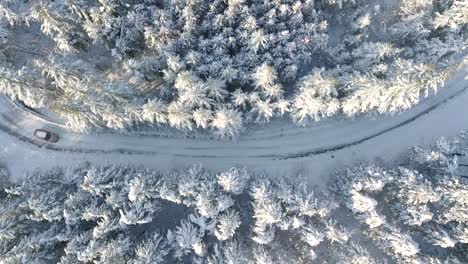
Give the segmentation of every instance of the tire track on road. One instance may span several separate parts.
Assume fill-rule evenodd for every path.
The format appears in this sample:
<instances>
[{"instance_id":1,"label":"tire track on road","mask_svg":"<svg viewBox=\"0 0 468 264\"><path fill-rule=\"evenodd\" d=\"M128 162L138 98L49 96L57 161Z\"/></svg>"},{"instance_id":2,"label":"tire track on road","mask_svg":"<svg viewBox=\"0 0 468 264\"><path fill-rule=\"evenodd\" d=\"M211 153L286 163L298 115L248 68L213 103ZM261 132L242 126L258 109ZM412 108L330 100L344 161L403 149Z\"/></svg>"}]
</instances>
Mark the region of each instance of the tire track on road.
<instances>
[{"instance_id":1,"label":"tire track on road","mask_svg":"<svg viewBox=\"0 0 468 264\"><path fill-rule=\"evenodd\" d=\"M299 153L281 156L277 159L283 160L287 159L307 157L307 156L316 155L332 152L357 145L377 137L381 135L389 132L404 126L414 121L436 109L440 106L444 104L464 92L465 92L468 86L461 90L436 104L433 105L424 111L404 121L399 123L396 125L369 136L365 137L361 139L350 143L338 145L333 147L313 150L308 151Z\"/></svg>"},{"instance_id":2,"label":"tire track on road","mask_svg":"<svg viewBox=\"0 0 468 264\"><path fill-rule=\"evenodd\" d=\"M283 155L274 154L260 155L230 156L202 155L190 155L176 153L171 155L175 157L207 158L216 159L241 158L255 158L279 160L284 160L302 158L310 156L333 152L357 145L404 126L414 121L431 112L467 90L468 85L455 93L431 105L423 111L391 127L382 130L376 133L367 136L355 141L325 148L312 149L307 151L299 152ZM128 148L117 148L105 150L100 149L78 148L74 148L62 147L56 144L52 144L41 142L39 142L31 137L25 136L18 132L22 128L17 125L13 119L2 113L1 118L7 122L0 122L0 130L5 132L21 141L38 147L54 151L61 151L81 153L92 153L113 154L113 153L129 155L150 155L154 156L161 155L165 154L163 153L155 151L133 150ZM37 114L33 115L37 118L41 118L41 114ZM16 105L17 109L23 109L23 107ZM198 149L194 147L187 147L187 149ZM54 121L44 120L49 123L53 123ZM32 114L31 111L25 111L29 114ZM15 126L15 130L11 128Z\"/></svg>"}]
</instances>

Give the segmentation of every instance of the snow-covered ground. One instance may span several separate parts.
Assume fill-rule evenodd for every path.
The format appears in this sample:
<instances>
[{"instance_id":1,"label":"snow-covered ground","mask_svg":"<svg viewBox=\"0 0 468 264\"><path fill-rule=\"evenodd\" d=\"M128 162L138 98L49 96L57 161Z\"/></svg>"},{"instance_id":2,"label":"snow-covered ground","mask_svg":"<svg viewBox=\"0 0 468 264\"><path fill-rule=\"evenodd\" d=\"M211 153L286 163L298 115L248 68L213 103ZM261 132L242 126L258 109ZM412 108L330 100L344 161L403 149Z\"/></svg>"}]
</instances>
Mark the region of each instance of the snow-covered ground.
<instances>
[{"instance_id":1,"label":"snow-covered ground","mask_svg":"<svg viewBox=\"0 0 468 264\"><path fill-rule=\"evenodd\" d=\"M435 96L431 96L407 112L394 116L365 117L354 119L332 119L320 122L306 128L299 127L279 121L249 131L236 142L227 142L212 140L201 140L147 136L130 136L109 134L91 135L73 133L61 125L43 119L13 104L5 97L0 97L0 141L3 145L0 149L0 161L5 162L13 177L20 177L25 171L40 167L47 168L59 165L75 164L79 162L89 161L100 164L111 163L118 163L165 169L187 166L194 163L201 163L206 167L220 169L236 166L246 166L251 169L265 170L271 175L281 175L295 173L306 173L310 175L309 179L314 182L325 182L322 178L335 168L351 164L360 159L372 160L377 157L390 162L410 146L429 143L441 136L452 136L468 128L468 120L465 114L468 109L468 66L466 63L458 72ZM45 144L33 138L33 131L37 128L42 128L57 132L62 139L56 144Z\"/></svg>"}]
</instances>

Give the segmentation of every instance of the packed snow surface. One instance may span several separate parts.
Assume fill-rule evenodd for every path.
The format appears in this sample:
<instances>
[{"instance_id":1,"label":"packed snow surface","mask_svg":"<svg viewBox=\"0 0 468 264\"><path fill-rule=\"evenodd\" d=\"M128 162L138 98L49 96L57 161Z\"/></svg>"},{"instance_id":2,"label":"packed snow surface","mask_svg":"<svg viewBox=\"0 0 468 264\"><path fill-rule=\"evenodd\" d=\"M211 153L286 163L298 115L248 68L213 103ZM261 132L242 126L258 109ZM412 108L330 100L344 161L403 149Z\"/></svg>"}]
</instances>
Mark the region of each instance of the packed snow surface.
<instances>
[{"instance_id":1,"label":"packed snow surface","mask_svg":"<svg viewBox=\"0 0 468 264\"><path fill-rule=\"evenodd\" d=\"M254 128L243 135L236 141L227 141L159 137L153 136L133 136L110 134L78 134L72 132L62 125L49 121L18 106L5 97L0 97L0 140L2 144L0 151L0 160L4 162L13 177L21 177L25 171L35 168L48 168L59 165L63 166L88 161L99 164L126 164L163 169L179 168L195 163L200 163L209 168L224 169L234 166L245 166L252 169L263 170L272 175L280 175L305 172L313 176L309 179L314 182L326 182L320 178L334 168L349 165L359 160L380 158L386 161L391 161L410 146L429 143L441 136L452 136L468 128L468 121L465 114L468 109L468 65L465 63L454 77L445 84L436 95L432 95L410 110L396 116L378 116L370 118L366 116L353 119L331 119L319 122L307 127L300 127L280 121L270 123L260 128ZM46 143L34 138L33 131L38 128L58 133L61 139L57 144Z\"/></svg>"}]
</instances>

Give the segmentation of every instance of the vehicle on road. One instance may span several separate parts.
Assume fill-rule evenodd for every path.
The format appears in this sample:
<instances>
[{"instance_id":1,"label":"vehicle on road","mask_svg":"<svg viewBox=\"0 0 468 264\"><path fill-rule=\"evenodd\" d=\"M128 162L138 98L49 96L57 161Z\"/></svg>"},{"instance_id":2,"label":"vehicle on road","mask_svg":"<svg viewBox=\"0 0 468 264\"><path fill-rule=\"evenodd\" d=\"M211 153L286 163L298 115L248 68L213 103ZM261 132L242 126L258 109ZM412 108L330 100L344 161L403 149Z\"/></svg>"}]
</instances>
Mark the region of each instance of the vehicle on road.
<instances>
[{"instance_id":1,"label":"vehicle on road","mask_svg":"<svg viewBox=\"0 0 468 264\"><path fill-rule=\"evenodd\" d=\"M57 142L59 139L59 135L55 133L41 129L36 129L34 132L34 136L45 141L53 143Z\"/></svg>"}]
</instances>

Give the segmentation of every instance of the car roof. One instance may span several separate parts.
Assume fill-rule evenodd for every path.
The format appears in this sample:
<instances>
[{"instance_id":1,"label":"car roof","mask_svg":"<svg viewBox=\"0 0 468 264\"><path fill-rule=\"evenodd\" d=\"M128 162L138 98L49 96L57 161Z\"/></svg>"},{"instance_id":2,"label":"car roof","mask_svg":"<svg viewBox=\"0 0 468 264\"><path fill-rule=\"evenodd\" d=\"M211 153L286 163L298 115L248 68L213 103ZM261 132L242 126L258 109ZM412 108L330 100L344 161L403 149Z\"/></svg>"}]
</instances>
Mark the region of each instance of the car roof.
<instances>
[{"instance_id":1,"label":"car roof","mask_svg":"<svg viewBox=\"0 0 468 264\"><path fill-rule=\"evenodd\" d=\"M44 138L46 137L48 133L46 131L42 130L36 130L36 133L35 133L37 137L41 137Z\"/></svg>"}]
</instances>

